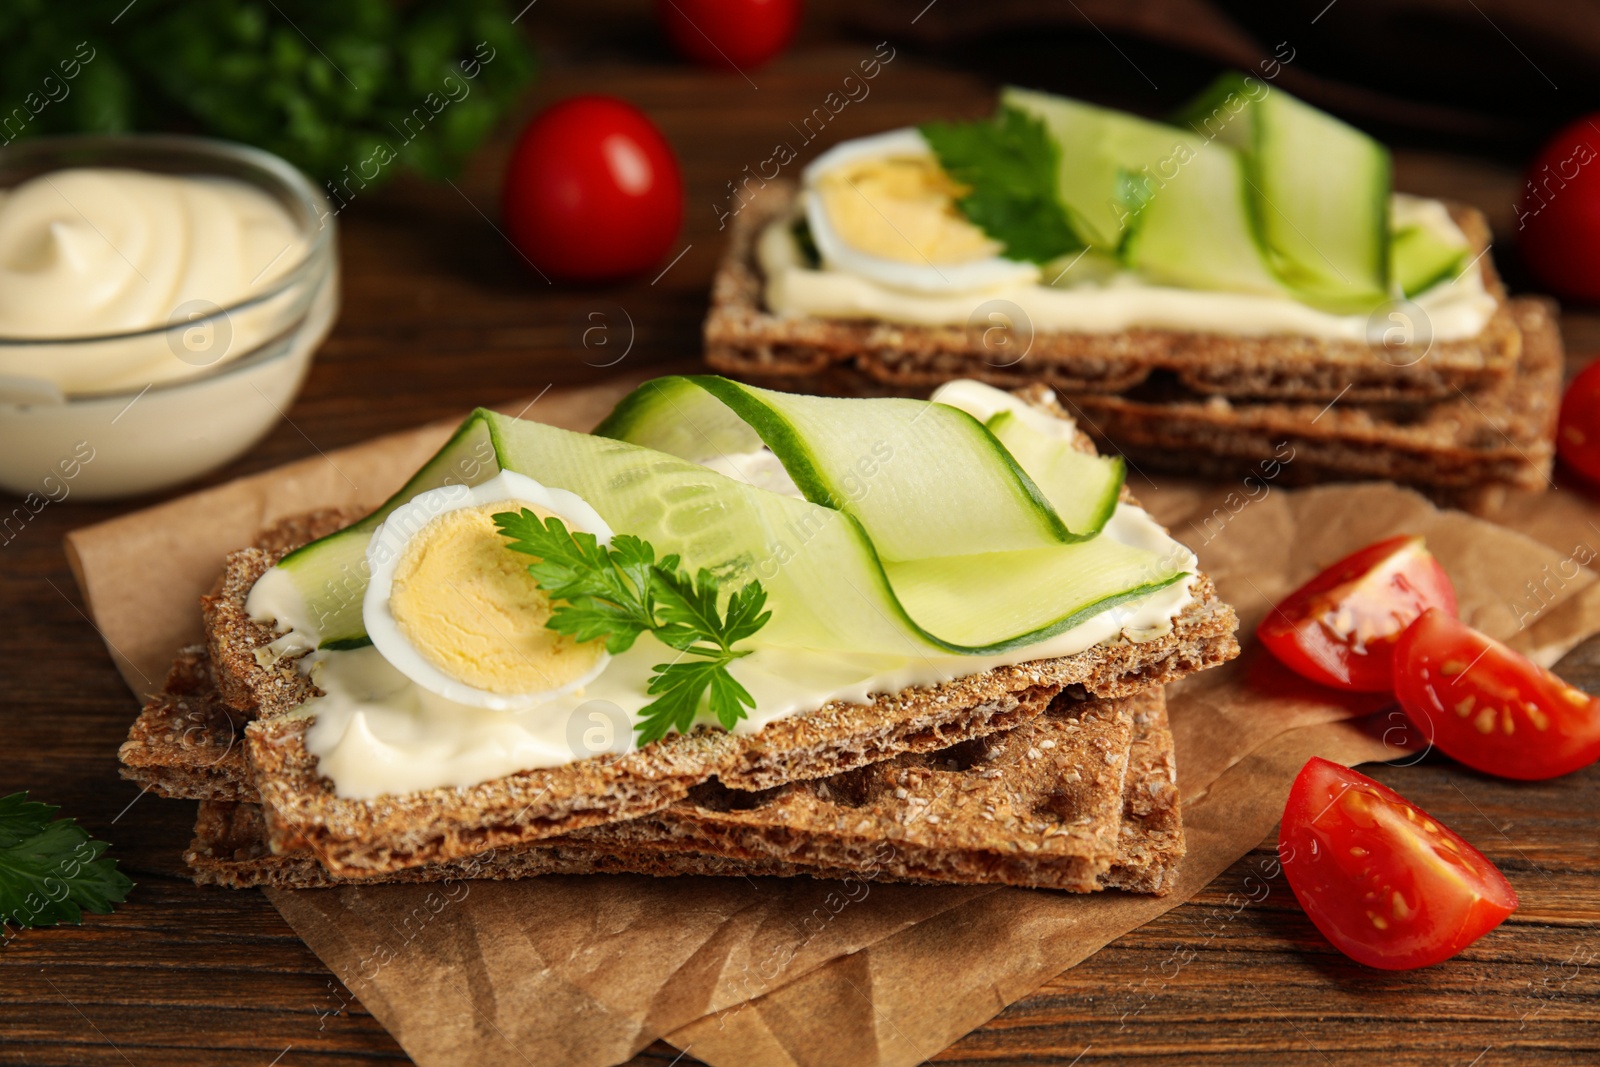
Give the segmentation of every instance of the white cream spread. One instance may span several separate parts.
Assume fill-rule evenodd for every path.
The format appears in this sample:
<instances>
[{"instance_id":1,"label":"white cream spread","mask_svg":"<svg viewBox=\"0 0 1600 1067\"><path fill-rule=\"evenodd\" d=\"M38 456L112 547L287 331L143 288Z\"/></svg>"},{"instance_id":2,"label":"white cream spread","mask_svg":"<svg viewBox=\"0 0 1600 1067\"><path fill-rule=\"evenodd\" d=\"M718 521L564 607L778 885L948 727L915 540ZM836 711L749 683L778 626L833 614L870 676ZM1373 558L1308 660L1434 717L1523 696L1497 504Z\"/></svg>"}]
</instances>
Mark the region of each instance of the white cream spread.
<instances>
[{"instance_id":1,"label":"white cream spread","mask_svg":"<svg viewBox=\"0 0 1600 1067\"><path fill-rule=\"evenodd\" d=\"M521 770L552 767L609 751L629 751L636 714L649 700L644 687L654 665L671 661L677 654L646 634L631 650L612 658L606 670L585 688L524 711L496 711L447 701L410 682L373 648L313 653L302 662L325 695L306 702L295 714L316 717L306 734L306 745L342 797L363 798L435 787L467 786ZM730 671L754 695L756 708L733 732L747 735L778 719L814 709L832 700L862 701L873 694L938 683L1004 665L1075 654L1103 641L1155 639L1170 630L1172 618L1191 602L1191 583L1187 578L1133 603L1112 608L1052 638L996 656L846 654L800 648L761 646L757 635L754 654L735 662ZM1140 508L1121 504L1101 536L1178 556L1181 566L1193 566L1193 557Z\"/></svg>"},{"instance_id":2,"label":"white cream spread","mask_svg":"<svg viewBox=\"0 0 1600 1067\"><path fill-rule=\"evenodd\" d=\"M911 291L825 264L819 269L806 265L792 232L792 218L772 222L758 239L758 259L765 281L765 304L777 314L836 319L867 319L926 326L966 325L983 302L1006 299L1022 309L1035 330L1114 333L1140 327L1250 336L1292 334L1335 340L1367 341L1371 328L1367 314L1345 315L1323 311L1287 297L1179 288L1152 284L1125 270L1107 278L1071 284L1071 271L1055 285L1022 281L947 293ZM1448 341L1477 336L1496 309L1496 300L1485 288L1481 268L1476 262L1467 271L1416 296L1411 302L1425 313L1433 340ZM1391 209L1394 228L1420 224L1451 242L1465 244L1467 240L1440 202L1396 194Z\"/></svg>"},{"instance_id":3,"label":"white cream spread","mask_svg":"<svg viewBox=\"0 0 1600 1067\"><path fill-rule=\"evenodd\" d=\"M0 194L0 337L35 339L91 337L161 328L193 319L196 310L225 308L269 287L303 260L309 241L289 213L268 194L244 182L221 177L165 175L132 170L81 168L45 173ZM0 349L0 374L50 381L67 393L133 388L199 373L216 360L178 357L164 336L130 338L113 352L98 344L81 360L69 352L55 352L47 363L36 346L18 346L11 355ZM234 315L229 354L248 352L265 337L248 338L251 317Z\"/></svg>"}]
</instances>

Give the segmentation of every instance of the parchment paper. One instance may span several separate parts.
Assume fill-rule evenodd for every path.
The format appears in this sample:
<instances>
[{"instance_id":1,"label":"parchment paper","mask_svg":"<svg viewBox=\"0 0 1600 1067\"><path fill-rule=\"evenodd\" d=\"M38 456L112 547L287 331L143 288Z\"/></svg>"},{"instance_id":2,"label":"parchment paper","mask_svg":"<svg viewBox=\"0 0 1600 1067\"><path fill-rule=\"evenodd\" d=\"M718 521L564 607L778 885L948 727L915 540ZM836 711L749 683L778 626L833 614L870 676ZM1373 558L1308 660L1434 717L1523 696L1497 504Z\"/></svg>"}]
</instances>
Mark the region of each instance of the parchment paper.
<instances>
[{"instance_id":1,"label":"parchment paper","mask_svg":"<svg viewBox=\"0 0 1600 1067\"><path fill-rule=\"evenodd\" d=\"M1465 618L1548 663L1600 626L1600 590L1594 573L1574 562L1585 541L1600 542L1592 507L1570 498L1532 498L1521 512L1547 544L1457 513L1440 512L1414 493L1378 484L1290 491L1172 481L1160 487L1135 481L1136 492L1199 556L1243 621L1244 657L1169 690L1190 845L1178 891L1159 899L1117 894L1084 896L986 887L919 887L765 879L571 878L271 893L274 904L324 961L424 1067L515 1062L593 1067L617 1063L661 1035L716 1065L907 1064L921 1061L1109 941L1189 898L1272 830L1291 779L1311 753L1351 763L1402 756L1417 741L1412 730L1377 697L1346 697L1301 682L1257 650L1247 636L1271 602L1339 555L1392 532L1422 532L1454 578ZM305 461L72 533L67 548L96 624L136 693L158 686L172 652L200 634L195 599L213 580L227 551L247 542L263 522L312 507L382 500L442 439L448 427L434 426ZM544 396L526 415L586 430L631 382Z\"/></svg>"}]
</instances>

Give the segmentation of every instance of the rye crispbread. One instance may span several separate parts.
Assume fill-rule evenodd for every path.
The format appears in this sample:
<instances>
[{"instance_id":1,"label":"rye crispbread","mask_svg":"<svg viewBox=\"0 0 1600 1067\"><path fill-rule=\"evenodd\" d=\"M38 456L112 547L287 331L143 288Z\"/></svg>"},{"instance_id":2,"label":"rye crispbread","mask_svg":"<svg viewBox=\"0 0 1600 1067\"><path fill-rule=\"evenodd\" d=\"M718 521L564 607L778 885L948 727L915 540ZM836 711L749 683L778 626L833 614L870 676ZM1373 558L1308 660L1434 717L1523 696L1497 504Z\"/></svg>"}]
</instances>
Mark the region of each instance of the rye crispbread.
<instances>
[{"instance_id":1,"label":"rye crispbread","mask_svg":"<svg viewBox=\"0 0 1600 1067\"><path fill-rule=\"evenodd\" d=\"M305 719L280 717L255 721L246 728L247 750L275 850L310 848L333 872L385 870L450 859L599 824L640 817L683 798L695 786L716 776L726 785L747 790L769 789L783 758L781 751L767 746L760 778L744 773L743 754L752 747L746 738L704 729L619 757L593 757L550 770L521 772L471 787L430 789L366 801L338 798L304 745ZM869 761L841 754L835 741L864 723L886 734L884 726L926 721L938 724L899 732L902 743L875 756L930 751L1013 727L1041 713L1064 687L1114 698L1222 662L1236 654L1234 617L1202 578L1199 601L1181 615L1171 634L1146 643L1098 646L1079 656L1000 668L940 686L881 696L871 705L831 705L810 715L810 728L793 732L790 780L820 777L865 765Z\"/></svg>"},{"instance_id":2,"label":"rye crispbread","mask_svg":"<svg viewBox=\"0 0 1600 1067\"><path fill-rule=\"evenodd\" d=\"M921 326L866 319L850 320L776 314L766 307L757 238L770 223L792 216L796 191L793 183L773 182L743 206L730 228L727 251L714 279L704 334L707 363L721 372L772 379L813 377L840 366L854 366L884 383L900 387L927 387L965 376L1009 388L1039 381L1069 394L1115 394L1133 388L1158 371L1174 377L1191 392L1210 395L1326 400L1340 394L1352 402L1438 399L1512 374L1520 355L1520 336L1506 304L1504 289L1486 253L1491 238L1484 215L1469 206L1451 205L1452 215L1473 246L1487 288L1500 307L1476 338L1434 343L1426 359L1412 360L1409 350L1284 334L1252 336L1146 329L1106 333L1036 330L1023 359L1001 358L984 347L986 319L977 326Z\"/></svg>"},{"instance_id":3,"label":"rye crispbread","mask_svg":"<svg viewBox=\"0 0 1600 1067\"><path fill-rule=\"evenodd\" d=\"M468 787L431 789L367 800L339 798L305 745L306 719L289 714L315 691L289 659L274 659L267 650L275 634L249 618L244 606L252 584L292 545L294 538L274 533L270 548L251 547L232 554L216 588L202 600L212 671L224 701L249 722L245 742L274 850L310 849L335 873L374 872L448 860L613 821L636 818L676 802L711 777L736 790L763 790L794 780L827 776L905 753L927 752L1010 727L1041 713L1063 688L1098 697L1121 697L1237 656L1236 617L1203 574L1195 580L1193 601L1176 619L1170 633L1151 641L1100 644L1074 656L1002 667L931 686L875 696L869 703L832 702L814 711L779 720L754 735L738 736L707 728L669 737L625 756L597 755L555 768L521 772ZM348 517L329 511L318 521L303 520L294 531L310 538L335 529Z\"/></svg>"},{"instance_id":4,"label":"rye crispbread","mask_svg":"<svg viewBox=\"0 0 1600 1067\"><path fill-rule=\"evenodd\" d=\"M1548 300L1518 298L1508 304L1525 339L1516 375L1503 382L1457 392L1450 398L1429 404L1366 405L1338 403L1243 402L1201 397L1171 386L1151 383L1124 396L1076 395L1067 403L1087 431L1140 466L1230 479L1292 448L1293 458L1279 467L1278 484L1293 485L1357 479L1384 479L1443 494L1492 485L1539 490L1549 485L1565 361L1556 310Z\"/></svg>"},{"instance_id":5,"label":"rye crispbread","mask_svg":"<svg viewBox=\"0 0 1600 1067\"><path fill-rule=\"evenodd\" d=\"M788 876L922 882L999 883L1084 891L1111 887L1158 894L1169 890L1184 849L1170 730L1159 689L1124 700L1079 702L1063 697L1045 714L1011 731L928 755L900 756L862 771L782 787L771 795L718 792L693 797L653 816L446 862L351 878L332 875L308 852L274 854L266 844L266 828L258 805L228 801L203 802L187 860L200 885L318 887L352 882L441 881L472 877L503 879L549 874L634 873L655 875Z\"/></svg>"},{"instance_id":6,"label":"rye crispbread","mask_svg":"<svg viewBox=\"0 0 1600 1067\"><path fill-rule=\"evenodd\" d=\"M197 645L179 651L161 691L149 697L118 753L120 774L159 796L188 799L235 801L255 798L243 742L243 729L217 689L205 647Z\"/></svg>"}]
</instances>

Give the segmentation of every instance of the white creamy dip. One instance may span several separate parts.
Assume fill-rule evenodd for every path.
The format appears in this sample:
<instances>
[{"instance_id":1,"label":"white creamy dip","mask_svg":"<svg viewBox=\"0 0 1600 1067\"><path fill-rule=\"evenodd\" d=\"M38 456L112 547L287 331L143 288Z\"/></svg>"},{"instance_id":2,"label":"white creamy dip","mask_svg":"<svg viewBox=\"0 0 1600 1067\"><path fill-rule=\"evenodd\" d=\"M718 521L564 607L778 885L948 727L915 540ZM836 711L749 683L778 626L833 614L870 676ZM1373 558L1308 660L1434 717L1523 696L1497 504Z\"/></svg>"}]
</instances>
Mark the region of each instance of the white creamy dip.
<instances>
[{"instance_id":1,"label":"white creamy dip","mask_svg":"<svg viewBox=\"0 0 1600 1067\"><path fill-rule=\"evenodd\" d=\"M890 286L826 263L819 269L806 265L791 229L792 218L772 222L759 238L758 259L765 281L765 304L777 314L838 319L869 319L925 326L965 325L982 302L1007 299L1022 309L1036 330L1114 333L1140 327L1249 336L1291 334L1335 340L1367 341L1371 327L1368 314L1345 315L1323 311L1287 297L1155 285L1127 271L1106 279L1067 285L1022 282L948 293L917 292ZM1412 302L1426 314L1433 339L1446 342L1476 336L1495 312L1496 300L1485 288L1481 268L1476 262L1463 273L1416 296ZM1391 209L1394 228L1420 224L1452 243L1467 243L1442 202L1395 194Z\"/></svg>"},{"instance_id":2,"label":"white creamy dip","mask_svg":"<svg viewBox=\"0 0 1600 1067\"><path fill-rule=\"evenodd\" d=\"M304 259L309 240L285 208L265 192L242 181L214 176L180 176L119 169L75 168L46 173L0 193L0 338L41 340L103 336L169 327L227 307L265 290ZM43 380L70 394L132 388L199 374L227 357L252 350L264 337L249 313L231 315L226 351L177 351L165 335L128 338L115 346L91 345L76 353L67 346L20 346L0 351L0 374Z\"/></svg>"},{"instance_id":3,"label":"white creamy dip","mask_svg":"<svg viewBox=\"0 0 1600 1067\"><path fill-rule=\"evenodd\" d=\"M630 751L638 711L651 700L644 688L655 665L672 661L678 654L645 634L631 650L613 657L605 672L584 688L522 711L497 711L450 702L412 683L372 648L312 653L300 662L325 695L306 702L295 714L314 718L305 741L341 797L364 798L436 787L467 786L522 770L558 766L600 753ZM1192 575L1133 603L1113 607L1050 639L994 656L854 654L761 644L759 634L749 642L755 651L729 668L754 697L757 706L733 732L752 734L775 720L814 709L832 700L865 701L870 695L943 682L999 666L1075 654L1102 642L1151 640L1170 631L1173 618L1191 602ZM1187 571L1195 569L1194 555L1171 538L1142 508L1122 503L1101 535L1159 553ZM764 452L722 457L714 468L775 490L798 494L775 458ZM258 617L273 617L269 602L251 595L250 611ZM1049 419L1070 434L1070 423ZM294 650L292 639L281 644L284 651Z\"/></svg>"}]
</instances>

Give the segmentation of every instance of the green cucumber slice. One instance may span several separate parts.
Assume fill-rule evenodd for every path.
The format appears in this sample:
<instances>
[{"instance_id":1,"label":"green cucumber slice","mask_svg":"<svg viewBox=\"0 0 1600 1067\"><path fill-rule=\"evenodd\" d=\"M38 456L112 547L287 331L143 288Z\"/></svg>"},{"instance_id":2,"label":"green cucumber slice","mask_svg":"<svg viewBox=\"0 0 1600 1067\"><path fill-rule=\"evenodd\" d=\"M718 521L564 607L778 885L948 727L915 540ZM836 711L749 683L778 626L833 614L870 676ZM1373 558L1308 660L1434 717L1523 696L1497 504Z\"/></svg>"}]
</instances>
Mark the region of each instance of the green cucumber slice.
<instances>
[{"instance_id":1,"label":"green cucumber slice","mask_svg":"<svg viewBox=\"0 0 1600 1067\"><path fill-rule=\"evenodd\" d=\"M1444 239L1425 225L1412 225L1394 232L1389 252L1391 279L1409 299L1458 274L1471 254L1470 247Z\"/></svg>"},{"instance_id":2,"label":"green cucumber slice","mask_svg":"<svg viewBox=\"0 0 1600 1067\"><path fill-rule=\"evenodd\" d=\"M756 643L913 656L935 650L960 654L993 654L1035 643L1076 625L1099 611L1142 597L1181 579L1186 571L1158 553L1107 538L1022 550L883 562L861 523L849 513L746 485L684 459L607 437L580 434L479 410L401 492L371 518L296 551L282 565L318 623L321 647L348 647L365 639L359 610L366 583L365 550L376 522L402 500L454 478L476 484L507 468L580 495L616 530L635 533L664 553L678 553L691 571L704 567L737 583L758 578L766 586L773 617Z\"/></svg>"},{"instance_id":3,"label":"green cucumber slice","mask_svg":"<svg viewBox=\"0 0 1600 1067\"><path fill-rule=\"evenodd\" d=\"M673 376L647 382L623 401L595 432L700 462L731 452L770 447L808 500L857 518L883 560L897 560L1036 548L1082 540L1099 531L1065 522L1027 471L981 422L955 407L899 398L847 399L799 395L756 388L715 376Z\"/></svg>"},{"instance_id":4,"label":"green cucumber slice","mask_svg":"<svg viewBox=\"0 0 1600 1067\"><path fill-rule=\"evenodd\" d=\"M1138 210L1140 201L1119 181L1123 172L1135 172L1147 165L1156 165L1186 139L1182 131L1118 111L1051 94L1007 86L1001 91L1000 106L1020 110L1039 118L1059 147L1058 195L1077 232L1093 247L1111 251L1119 249L1128 232L1127 221Z\"/></svg>"},{"instance_id":5,"label":"green cucumber slice","mask_svg":"<svg viewBox=\"0 0 1600 1067\"><path fill-rule=\"evenodd\" d=\"M1141 179L1145 201L1122 253L1125 264L1154 280L1187 288L1244 292L1276 296L1290 295L1273 271L1255 226L1244 165L1237 153L1223 146L1201 143L1173 160L1170 180L1152 174Z\"/></svg>"},{"instance_id":6,"label":"green cucumber slice","mask_svg":"<svg viewBox=\"0 0 1600 1067\"><path fill-rule=\"evenodd\" d=\"M1076 449L1068 439L1043 433L1028 424L1012 410L996 413L985 424L1037 483L1063 520L1073 530L1100 532L1115 510L1125 477L1124 462L1120 456L1108 457L1089 454Z\"/></svg>"},{"instance_id":7,"label":"green cucumber slice","mask_svg":"<svg viewBox=\"0 0 1600 1067\"><path fill-rule=\"evenodd\" d=\"M1176 127L1045 93L1007 87L1002 91L1001 104L1039 116L1060 146L1059 196L1075 225L1095 247L1117 251L1126 265L1159 282L1189 287L1281 295L1285 292L1270 267L1252 215L1243 165L1236 152Z\"/></svg>"},{"instance_id":8,"label":"green cucumber slice","mask_svg":"<svg viewBox=\"0 0 1600 1067\"><path fill-rule=\"evenodd\" d=\"M1304 301L1337 312L1360 312L1388 300L1390 157L1383 145L1359 130L1259 80L1235 73L1224 75L1179 114L1179 120L1204 135L1241 149L1245 156L1255 218L1277 275Z\"/></svg>"}]
</instances>

